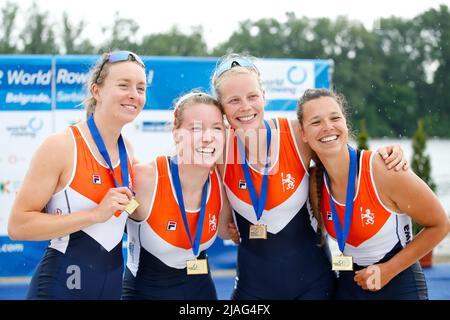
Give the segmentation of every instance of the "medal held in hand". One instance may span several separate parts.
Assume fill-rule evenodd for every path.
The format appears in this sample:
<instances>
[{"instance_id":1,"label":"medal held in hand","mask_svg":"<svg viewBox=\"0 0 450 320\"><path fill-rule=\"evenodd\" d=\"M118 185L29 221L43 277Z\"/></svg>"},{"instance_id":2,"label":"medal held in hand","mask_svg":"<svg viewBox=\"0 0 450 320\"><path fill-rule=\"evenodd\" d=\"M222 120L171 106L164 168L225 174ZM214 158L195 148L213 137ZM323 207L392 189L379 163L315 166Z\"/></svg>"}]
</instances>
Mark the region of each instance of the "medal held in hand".
<instances>
[{"instance_id":1,"label":"medal held in hand","mask_svg":"<svg viewBox=\"0 0 450 320\"><path fill-rule=\"evenodd\" d=\"M114 168L103 140L99 131L96 125L92 113L87 122L87 124L94 141L100 153L104 159L112 173L116 187L122 187L119 183L114 174ZM129 187L129 183L128 164L127 154L124 141L121 134L118 139L118 146L119 152L120 166L122 178L122 186ZM134 196L127 205L125 211L129 215L133 213L139 205Z\"/></svg>"},{"instance_id":2,"label":"medal held in hand","mask_svg":"<svg viewBox=\"0 0 450 320\"><path fill-rule=\"evenodd\" d=\"M249 232L249 239L267 239L267 225L263 224L257 224L255 225L250 225Z\"/></svg>"},{"instance_id":3,"label":"medal held in hand","mask_svg":"<svg viewBox=\"0 0 450 320\"><path fill-rule=\"evenodd\" d=\"M139 205L138 201L133 197L127 205L125 209L125 213L126 212L130 215L136 210Z\"/></svg>"},{"instance_id":4,"label":"medal held in hand","mask_svg":"<svg viewBox=\"0 0 450 320\"><path fill-rule=\"evenodd\" d=\"M344 216L344 225L342 230L338 214L332 197L331 186L329 181L328 174L324 171L326 182L329 188L329 199L332 211L332 217L337 240L341 254L341 255L332 257L332 270L337 271L353 271L353 258L350 256L346 256L343 254L347 238L349 234L353 212L353 203L355 192L355 184L357 160L357 151L348 145L348 149L350 158L347 188L345 209Z\"/></svg>"}]
</instances>

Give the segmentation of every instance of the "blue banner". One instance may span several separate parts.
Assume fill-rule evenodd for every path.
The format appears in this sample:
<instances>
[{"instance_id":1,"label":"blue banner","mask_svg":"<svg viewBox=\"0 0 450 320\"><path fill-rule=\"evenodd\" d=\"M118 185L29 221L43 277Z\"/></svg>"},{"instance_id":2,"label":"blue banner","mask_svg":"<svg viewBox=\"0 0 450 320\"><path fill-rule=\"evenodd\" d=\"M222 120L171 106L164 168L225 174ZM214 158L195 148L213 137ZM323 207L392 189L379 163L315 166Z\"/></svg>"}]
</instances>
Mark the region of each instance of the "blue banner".
<instances>
[{"instance_id":1,"label":"blue banner","mask_svg":"<svg viewBox=\"0 0 450 320\"><path fill-rule=\"evenodd\" d=\"M43 242L31 241L11 241L8 236L0 236L0 277L15 277L32 276L35 269L43 254L45 249L48 245L48 241Z\"/></svg>"},{"instance_id":2,"label":"blue banner","mask_svg":"<svg viewBox=\"0 0 450 320\"><path fill-rule=\"evenodd\" d=\"M51 110L52 102L52 56L15 56L0 55L0 110L10 111L11 110L31 110L35 111L42 110Z\"/></svg>"}]
</instances>

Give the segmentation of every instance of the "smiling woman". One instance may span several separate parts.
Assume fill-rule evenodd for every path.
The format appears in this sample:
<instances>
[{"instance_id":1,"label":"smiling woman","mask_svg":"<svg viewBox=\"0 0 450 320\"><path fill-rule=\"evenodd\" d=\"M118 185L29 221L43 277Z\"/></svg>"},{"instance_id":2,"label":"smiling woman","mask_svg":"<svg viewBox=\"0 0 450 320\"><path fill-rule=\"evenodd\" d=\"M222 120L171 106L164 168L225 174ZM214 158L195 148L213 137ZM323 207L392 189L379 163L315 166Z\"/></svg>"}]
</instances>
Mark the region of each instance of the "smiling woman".
<instances>
[{"instance_id":1,"label":"smiling woman","mask_svg":"<svg viewBox=\"0 0 450 320\"><path fill-rule=\"evenodd\" d=\"M221 105L212 97L202 92L191 92L181 97L175 105L173 135L177 151L175 157L159 156L151 164L139 164L133 167L136 198L141 204L127 223L128 241L128 259L123 285L123 299L164 299L213 300L217 299L216 290L209 269L205 250L212 245L218 233L219 221L224 216L229 217L229 209L215 165L217 160L221 157L224 145L225 130Z\"/></svg>"},{"instance_id":2,"label":"smiling woman","mask_svg":"<svg viewBox=\"0 0 450 320\"><path fill-rule=\"evenodd\" d=\"M303 141L308 144L314 152L316 165L310 177L310 195L315 216L321 228L330 236L337 241L341 254L332 258L333 269L339 272L336 289L336 299L381 299L385 300L400 299L417 300L428 299L428 295L425 277L417 260L426 254L448 234L450 223L444 210L437 197L425 183L411 171L401 171L397 172L387 169L377 152L355 150L348 145L349 130L344 108L343 97L325 89L311 90L305 92L299 103L298 114ZM425 228L413 240L411 225L411 217Z\"/></svg>"},{"instance_id":3,"label":"smiling woman","mask_svg":"<svg viewBox=\"0 0 450 320\"><path fill-rule=\"evenodd\" d=\"M48 137L35 153L29 169L13 205L7 231L12 239L33 240L50 240L50 244L37 268L30 285L28 295L29 299L120 299L123 269L122 238L128 215L125 211L132 198L130 174L133 157L130 144L124 141L121 132L124 125L133 121L145 105L146 78L144 65L137 55L127 50L105 54L93 68L88 85L89 92L85 103L89 119L60 132Z\"/></svg>"}]
</instances>

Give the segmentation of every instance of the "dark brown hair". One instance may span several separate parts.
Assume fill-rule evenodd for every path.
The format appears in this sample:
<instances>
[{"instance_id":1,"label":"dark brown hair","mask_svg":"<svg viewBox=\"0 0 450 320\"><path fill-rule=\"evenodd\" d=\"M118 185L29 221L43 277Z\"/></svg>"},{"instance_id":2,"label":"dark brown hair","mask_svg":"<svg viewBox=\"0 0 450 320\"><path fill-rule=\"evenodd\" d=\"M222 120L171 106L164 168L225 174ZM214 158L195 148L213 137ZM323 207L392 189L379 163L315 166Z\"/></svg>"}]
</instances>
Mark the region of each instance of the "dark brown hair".
<instances>
[{"instance_id":1,"label":"dark brown hair","mask_svg":"<svg viewBox=\"0 0 450 320\"><path fill-rule=\"evenodd\" d=\"M327 89L307 89L297 103L297 118L301 127L303 128L304 115L302 106L311 101L317 99L324 97L329 97L335 100L339 106L346 120L348 119L347 111L348 107L347 101L344 95L332 91ZM314 216L318 222L318 226L322 231L324 226L323 223L321 206L323 193L324 177L324 167L317 154L313 151L312 159L315 163L316 168L315 173L317 203L311 202L311 207L312 207ZM347 122L347 126L349 130L349 137L352 136L350 125L348 121ZM324 242L323 233L321 233L321 246Z\"/></svg>"}]
</instances>

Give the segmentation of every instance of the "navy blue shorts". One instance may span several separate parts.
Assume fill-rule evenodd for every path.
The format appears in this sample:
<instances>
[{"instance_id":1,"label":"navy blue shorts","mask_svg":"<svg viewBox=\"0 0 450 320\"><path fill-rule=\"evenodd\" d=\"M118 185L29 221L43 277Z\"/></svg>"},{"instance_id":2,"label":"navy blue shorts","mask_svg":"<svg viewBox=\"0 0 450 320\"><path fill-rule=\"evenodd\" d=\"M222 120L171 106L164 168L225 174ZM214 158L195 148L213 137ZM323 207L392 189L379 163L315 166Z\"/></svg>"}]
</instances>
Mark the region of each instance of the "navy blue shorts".
<instances>
[{"instance_id":1,"label":"navy blue shorts","mask_svg":"<svg viewBox=\"0 0 450 320\"><path fill-rule=\"evenodd\" d=\"M231 298L235 300L297 300L301 299L318 300L327 300L333 298L335 281L335 273L331 270L330 255L328 245L319 246L320 238L312 227L307 207L303 206L299 213L294 217L284 229L275 234L268 233L266 240L250 240L248 233L250 223L244 218L238 214L235 215L237 223L242 240L238 248L237 263L237 274L235 288Z\"/></svg>"},{"instance_id":2,"label":"navy blue shorts","mask_svg":"<svg viewBox=\"0 0 450 320\"><path fill-rule=\"evenodd\" d=\"M178 269L169 267L153 255L142 248L140 253L139 268L135 278L128 268L126 269L123 281L122 296L122 300L217 300L217 295L214 283L210 273L201 275L187 275L186 269ZM198 258L206 258L206 255L203 251Z\"/></svg>"},{"instance_id":3,"label":"navy blue shorts","mask_svg":"<svg viewBox=\"0 0 450 320\"><path fill-rule=\"evenodd\" d=\"M82 264L79 259L74 259L52 248L48 248L43 258L37 267L30 284L27 295L27 299L34 299L89 300L93 299L104 300L118 300L121 296L121 288L123 272L123 262L118 266L105 269L96 269L91 265Z\"/></svg>"},{"instance_id":4,"label":"navy blue shorts","mask_svg":"<svg viewBox=\"0 0 450 320\"><path fill-rule=\"evenodd\" d=\"M425 278L420 264L417 262L400 273L382 288L378 291L371 291L365 290L358 286L354 280L355 271L341 271L337 280L336 293L336 299L341 300L424 300L428 300L428 292ZM355 265L355 270L359 270L365 268Z\"/></svg>"}]
</instances>

